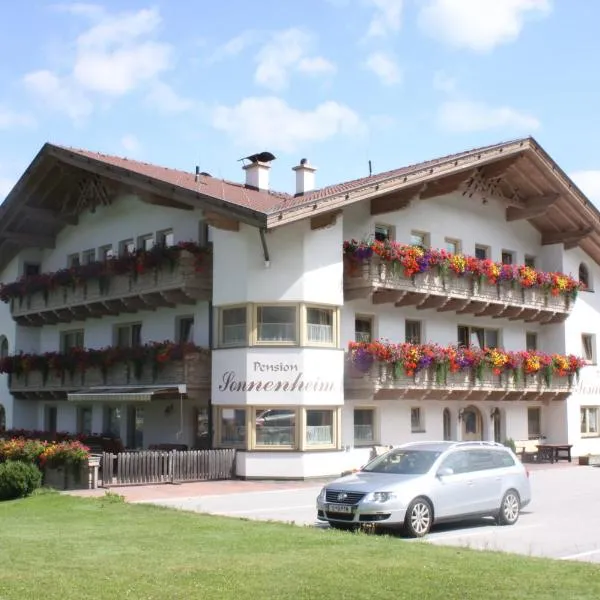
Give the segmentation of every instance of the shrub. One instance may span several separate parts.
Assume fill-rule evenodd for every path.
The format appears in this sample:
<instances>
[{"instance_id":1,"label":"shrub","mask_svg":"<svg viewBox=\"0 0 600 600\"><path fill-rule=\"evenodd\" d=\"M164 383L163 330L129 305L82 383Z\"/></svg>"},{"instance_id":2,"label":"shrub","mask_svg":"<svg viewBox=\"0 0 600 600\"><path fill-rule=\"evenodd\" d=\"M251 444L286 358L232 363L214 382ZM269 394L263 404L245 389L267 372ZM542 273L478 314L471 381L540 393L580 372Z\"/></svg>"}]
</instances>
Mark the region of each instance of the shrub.
<instances>
[{"instance_id":1,"label":"shrub","mask_svg":"<svg viewBox=\"0 0 600 600\"><path fill-rule=\"evenodd\" d=\"M514 454L516 451L516 447L515 442L512 438L509 438L505 440L503 445L511 449Z\"/></svg>"},{"instance_id":2,"label":"shrub","mask_svg":"<svg viewBox=\"0 0 600 600\"><path fill-rule=\"evenodd\" d=\"M42 482L42 474L38 467L32 464L20 461L8 461L0 465L0 500L10 500L25 497L33 493L36 489L40 487Z\"/></svg>"},{"instance_id":3,"label":"shrub","mask_svg":"<svg viewBox=\"0 0 600 600\"><path fill-rule=\"evenodd\" d=\"M43 441L20 438L14 438L7 440L0 440L0 462L9 461L17 461L38 464L41 455L45 449L46 445Z\"/></svg>"}]
</instances>

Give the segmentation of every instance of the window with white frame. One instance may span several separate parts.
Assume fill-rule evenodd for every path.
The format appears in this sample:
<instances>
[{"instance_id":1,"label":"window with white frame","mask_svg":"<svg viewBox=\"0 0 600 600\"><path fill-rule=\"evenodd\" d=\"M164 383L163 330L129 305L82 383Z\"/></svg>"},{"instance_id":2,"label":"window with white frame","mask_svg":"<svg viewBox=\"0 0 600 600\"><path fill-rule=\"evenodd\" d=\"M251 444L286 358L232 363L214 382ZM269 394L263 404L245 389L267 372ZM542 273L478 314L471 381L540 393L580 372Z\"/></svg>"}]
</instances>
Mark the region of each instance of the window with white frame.
<instances>
[{"instance_id":1,"label":"window with white frame","mask_svg":"<svg viewBox=\"0 0 600 600\"><path fill-rule=\"evenodd\" d=\"M475 247L475 257L480 260L485 260L489 258L490 254L490 248L489 246L477 244Z\"/></svg>"},{"instance_id":2,"label":"window with white frame","mask_svg":"<svg viewBox=\"0 0 600 600\"><path fill-rule=\"evenodd\" d=\"M61 337L60 346L62 352L66 352L72 349L77 348L84 348L84 330L80 329L73 330L65 331L61 332Z\"/></svg>"},{"instance_id":3,"label":"window with white frame","mask_svg":"<svg viewBox=\"0 0 600 600\"><path fill-rule=\"evenodd\" d=\"M305 439L308 446L330 446L334 444L334 433L335 411L331 409L306 409L306 435Z\"/></svg>"},{"instance_id":4,"label":"window with white frame","mask_svg":"<svg viewBox=\"0 0 600 600\"><path fill-rule=\"evenodd\" d=\"M375 409L371 408L354 408L354 445L369 444L376 442L375 429Z\"/></svg>"},{"instance_id":5,"label":"window with white frame","mask_svg":"<svg viewBox=\"0 0 600 600\"><path fill-rule=\"evenodd\" d=\"M121 424L122 412L120 407L107 406L104 407L103 420L103 433L108 436L117 437L121 437Z\"/></svg>"},{"instance_id":6,"label":"window with white frame","mask_svg":"<svg viewBox=\"0 0 600 600\"><path fill-rule=\"evenodd\" d=\"M220 338L221 345L226 346L241 346L246 345L248 340L247 317L247 309L245 305L240 307L222 308L220 314L221 318L220 321L221 325Z\"/></svg>"},{"instance_id":7,"label":"window with white frame","mask_svg":"<svg viewBox=\"0 0 600 600\"><path fill-rule=\"evenodd\" d=\"M580 410L581 424L581 435L588 437L596 437L600 435L600 408L598 407L582 406Z\"/></svg>"},{"instance_id":8,"label":"window with white frame","mask_svg":"<svg viewBox=\"0 0 600 600\"><path fill-rule=\"evenodd\" d=\"M133 347L137 347L141 345L141 335L142 323L134 323L117 326L115 331L116 345L122 348Z\"/></svg>"},{"instance_id":9,"label":"window with white frame","mask_svg":"<svg viewBox=\"0 0 600 600\"><path fill-rule=\"evenodd\" d=\"M296 421L297 412L296 408L254 408L255 436L255 445L258 447L269 447L273 446L286 447L296 447Z\"/></svg>"},{"instance_id":10,"label":"window with white frame","mask_svg":"<svg viewBox=\"0 0 600 600\"><path fill-rule=\"evenodd\" d=\"M578 277L579 281L583 284L585 291L592 291L592 284L588 267L585 263L580 263L578 271Z\"/></svg>"},{"instance_id":11,"label":"window with white frame","mask_svg":"<svg viewBox=\"0 0 600 600\"><path fill-rule=\"evenodd\" d=\"M594 334L584 333L581 336L582 343L582 347L583 359L590 364L595 364L596 360L596 337Z\"/></svg>"},{"instance_id":12,"label":"window with white frame","mask_svg":"<svg viewBox=\"0 0 600 600\"><path fill-rule=\"evenodd\" d=\"M422 325L421 321L413 320L405 320L405 342L413 344L422 344Z\"/></svg>"},{"instance_id":13,"label":"window with white frame","mask_svg":"<svg viewBox=\"0 0 600 600\"><path fill-rule=\"evenodd\" d=\"M247 443L247 412L245 408L226 408L224 407L219 409L218 414L217 430L219 442L222 446L245 447Z\"/></svg>"},{"instance_id":14,"label":"window with white frame","mask_svg":"<svg viewBox=\"0 0 600 600\"><path fill-rule=\"evenodd\" d=\"M355 342L371 342L373 338L373 317L367 316L361 316L357 315L355 318Z\"/></svg>"},{"instance_id":15,"label":"window with white frame","mask_svg":"<svg viewBox=\"0 0 600 600\"><path fill-rule=\"evenodd\" d=\"M157 232L156 237L157 244L162 246L169 247L174 245L174 234L172 229L167 229L169 230L165 230Z\"/></svg>"},{"instance_id":16,"label":"window with white frame","mask_svg":"<svg viewBox=\"0 0 600 600\"><path fill-rule=\"evenodd\" d=\"M74 268L80 266L81 262L80 261L80 257L79 253L74 253L67 256L67 267L70 268Z\"/></svg>"},{"instance_id":17,"label":"window with white frame","mask_svg":"<svg viewBox=\"0 0 600 600\"><path fill-rule=\"evenodd\" d=\"M259 343L296 343L298 338L297 333L297 306L272 306L264 305L256 307L256 323L257 327L256 340Z\"/></svg>"},{"instance_id":18,"label":"window with white frame","mask_svg":"<svg viewBox=\"0 0 600 600\"><path fill-rule=\"evenodd\" d=\"M536 268L536 259L534 256L530 255L525 255L524 260L524 265L528 267L534 269Z\"/></svg>"},{"instance_id":19,"label":"window with white frame","mask_svg":"<svg viewBox=\"0 0 600 600\"><path fill-rule=\"evenodd\" d=\"M527 413L528 419L528 439L541 439L541 407L528 407Z\"/></svg>"},{"instance_id":20,"label":"window with white frame","mask_svg":"<svg viewBox=\"0 0 600 600\"><path fill-rule=\"evenodd\" d=\"M136 248L135 241L132 239L128 239L126 240L122 240L119 244L119 256L126 256L135 252Z\"/></svg>"},{"instance_id":21,"label":"window with white frame","mask_svg":"<svg viewBox=\"0 0 600 600\"><path fill-rule=\"evenodd\" d=\"M412 231L410 238L410 245L417 246L427 247L429 244L429 234L425 232L417 231Z\"/></svg>"},{"instance_id":22,"label":"window with white frame","mask_svg":"<svg viewBox=\"0 0 600 600\"><path fill-rule=\"evenodd\" d=\"M194 316L181 316L176 319L176 341L181 344L192 343L194 339Z\"/></svg>"},{"instance_id":23,"label":"window with white frame","mask_svg":"<svg viewBox=\"0 0 600 600\"><path fill-rule=\"evenodd\" d=\"M538 350L538 336L537 332L526 332L526 351L534 351Z\"/></svg>"},{"instance_id":24,"label":"window with white frame","mask_svg":"<svg viewBox=\"0 0 600 600\"><path fill-rule=\"evenodd\" d=\"M334 332L335 310L327 308L306 307L306 334L308 343L330 345L334 343Z\"/></svg>"},{"instance_id":25,"label":"window with white frame","mask_svg":"<svg viewBox=\"0 0 600 600\"><path fill-rule=\"evenodd\" d=\"M499 330L459 325L458 328L458 345L466 347L495 348L499 346L500 340Z\"/></svg>"},{"instance_id":26,"label":"window with white frame","mask_svg":"<svg viewBox=\"0 0 600 600\"><path fill-rule=\"evenodd\" d=\"M507 250L502 250L501 255L501 260L502 264L509 265L510 265L514 264L515 260L515 254L513 251Z\"/></svg>"},{"instance_id":27,"label":"window with white frame","mask_svg":"<svg viewBox=\"0 0 600 600\"><path fill-rule=\"evenodd\" d=\"M98 254L100 262L101 261L105 261L110 259L114 257L114 253L112 245L104 245L98 249Z\"/></svg>"},{"instance_id":28,"label":"window with white frame","mask_svg":"<svg viewBox=\"0 0 600 600\"><path fill-rule=\"evenodd\" d=\"M92 263L95 262L96 258L96 250L94 249L88 249L82 252L82 259L81 261L83 265L87 265Z\"/></svg>"},{"instance_id":29,"label":"window with white frame","mask_svg":"<svg viewBox=\"0 0 600 600\"><path fill-rule=\"evenodd\" d=\"M85 406L83 407L77 407L77 430L79 434L88 435L92 434L92 407Z\"/></svg>"},{"instance_id":30,"label":"window with white frame","mask_svg":"<svg viewBox=\"0 0 600 600\"><path fill-rule=\"evenodd\" d=\"M395 237L395 230L393 226L382 224L376 224L374 236L377 241L394 241Z\"/></svg>"},{"instance_id":31,"label":"window with white frame","mask_svg":"<svg viewBox=\"0 0 600 600\"><path fill-rule=\"evenodd\" d=\"M151 234L147 234L138 237L137 247L141 250L149 251L154 247L155 243L154 236Z\"/></svg>"},{"instance_id":32,"label":"window with white frame","mask_svg":"<svg viewBox=\"0 0 600 600\"><path fill-rule=\"evenodd\" d=\"M445 238L445 247L446 251L452 254L460 254L461 250L461 244L460 240L455 239L451 238Z\"/></svg>"},{"instance_id":33,"label":"window with white frame","mask_svg":"<svg viewBox=\"0 0 600 600\"><path fill-rule=\"evenodd\" d=\"M421 407L413 407L410 409L411 413L411 433L421 433L425 432L425 428L423 418L423 412Z\"/></svg>"}]
</instances>

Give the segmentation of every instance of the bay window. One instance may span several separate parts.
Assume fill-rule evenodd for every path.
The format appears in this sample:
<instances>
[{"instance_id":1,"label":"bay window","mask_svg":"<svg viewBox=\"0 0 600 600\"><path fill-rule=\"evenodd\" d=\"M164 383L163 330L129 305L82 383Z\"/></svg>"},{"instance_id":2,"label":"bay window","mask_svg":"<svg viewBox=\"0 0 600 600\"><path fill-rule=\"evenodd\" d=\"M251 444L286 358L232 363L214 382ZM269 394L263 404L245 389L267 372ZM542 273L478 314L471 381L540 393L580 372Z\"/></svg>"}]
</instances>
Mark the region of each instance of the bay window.
<instances>
[{"instance_id":1,"label":"bay window","mask_svg":"<svg viewBox=\"0 0 600 600\"><path fill-rule=\"evenodd\" d=\"M334 444L334 411L325 409L321 410L313 409L306 409L306 442L307 446L329 446Z\"/></svg>"},{"instance_id":2,"label":"bay window","mask_svg":"<svg viewBox=\"0 0 600 600\"><path fill-rule=\"evenodd\" d=\"M256 310L257 335L256 340L259 343L284 343L288 344L297 342L297 306L274 306L258 306Z\"/></svg>"},{"instance_id":3,"label":"bay window","mask_svg":"<svg viewBox=\"0 0 600 600\"><path fill-rule=\"evenodd\" d=\"M317 344L325 344L330 345L334 343L334 310L330 309L307 307L306 312L307 342Z\"/></svg>"},{"instance_id":4,"label":"bay window","mask_svg":"<svg viewBox=\"0 0 600 600\"><path fill-rule=\"evenodd\" d=\"M254 420L256 433L255 440L256 447L275 446L293 448L296 446L296 425L297 421L296 417L297 413L295 408L274 409L272 408L254 408L255 417Z\"/></svg>"},{"instance_id":5,"label":"bay window","mask_svg":"<svg viewBox=\"0 0 600 600\"><path fill-rule=\"evenodd\" d=\"M242 346L247 344L248 331L247 326L247 308L244 306L240 307L225 308L221 310L221 345L226 346Z\"/></svg>"},{"instance_id":6,"label":"bay window","mask_svg":"<svg viewBox=\"0 0 600 600\"><path fill-rule=\"evenodd\" d=\"M218 438L221 446L245 447L247 442L247 412L245 408L221 408L219 411L219 421L217 425Z\"/></svg>"}]
</instances>

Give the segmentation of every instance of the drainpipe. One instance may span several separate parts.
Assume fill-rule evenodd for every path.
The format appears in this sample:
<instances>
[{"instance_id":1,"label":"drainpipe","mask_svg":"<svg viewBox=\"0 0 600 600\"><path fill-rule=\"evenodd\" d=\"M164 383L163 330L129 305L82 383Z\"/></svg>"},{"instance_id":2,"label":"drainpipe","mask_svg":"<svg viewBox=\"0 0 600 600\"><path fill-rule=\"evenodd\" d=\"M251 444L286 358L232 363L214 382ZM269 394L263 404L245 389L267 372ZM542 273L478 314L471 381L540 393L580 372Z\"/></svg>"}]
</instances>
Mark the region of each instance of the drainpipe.
<instances>
[{"instance_id":1,"label":"drainpipe","mask_svg":"<svg viewBox=\"0 0 600 600\"><path fill-rule=\"evenodd\" d=\"M259 232L262 246L263 250L265 264L265 268L270 268L270 257L265 234L266 228L259 228Z\"/></svg>"}]
</instances>

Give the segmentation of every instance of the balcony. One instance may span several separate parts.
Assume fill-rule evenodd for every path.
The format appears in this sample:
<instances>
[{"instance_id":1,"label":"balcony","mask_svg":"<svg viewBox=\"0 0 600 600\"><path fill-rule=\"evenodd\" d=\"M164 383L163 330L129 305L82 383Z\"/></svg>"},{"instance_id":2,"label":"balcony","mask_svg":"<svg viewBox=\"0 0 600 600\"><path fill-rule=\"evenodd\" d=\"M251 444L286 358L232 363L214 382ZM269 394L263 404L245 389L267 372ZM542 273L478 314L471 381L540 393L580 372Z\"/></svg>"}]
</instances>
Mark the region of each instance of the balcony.
<instances>
[{"instance_id":1,"label":"balcony","mask_svg":"<svg viewBox=\"0 0 600 600\"><path fill-rule=\"evenodd\" d=\"M472 349L432 345L392 344L385 342L351 343L345 366L345 397L360 399L371 397L376 399L453 400L490 400L494 401L513 400L563 400L575 389L578 371L586 364L582 359L572 356L551 355L535 352L506 352L500 349Z\"/></svg>"},{"instance_id":2,"label":"balcony","mask_svg":"<svg viewBox=\"0 0 600 600\"><path fill-rule=\"evenodd\" d=\"M120 263L121 259L111 259L103 263L95 263L55 273L35 276L35 286L28 287L28 278L3 287L1 299L10 302L12 318L19 324L33 326L62 323L125 313L131 313L184 304L193 305L198 301L209 300L212 295L212 259L208 255L202 259L202 265L198 269L198 256L186 250L180 251L171 265L166 262L145 268L139 273L134 264L123 267Z\"/></svg>"},{"instance_id":3,"label":"balcony","mask_svg":"<svg viewBox=\"0 0 600 600\"><path fill-rule=\"evenodd\" d=\"M357 260L349 255L344 258L344 296L346 301L361 298L370 298L373 304L393 304L397 306L412 306L418 309L435 309L440 312L451 312L530 322L551 323L563 322L569 315L574 303L575 293L560 292L555 295L546 287L526 287L517 281L500 281L495 284L488 283L485 277L477 277L470 274L458 275L452 270L435 267L408 277L401 266L372 255L366 259Z\"/></svg>"},{"instance_id":4,"label":"balcony","mask_svg":"<svg viewBox=\"0 0 600 600\"><path fill-rule=\"evenodd\" d=\"M67 399L70 394L84 392L93 393L102 392L105 400L110 400L110 394L122 394L151 388L164 395L179 394L179 385L186 385L186 397L197 399L209 394L211 378L211 363L209 353L203 349L172 344L151 344L138 349L126 349L110 348L99 350L75 350L69 354L48 353L43 355L22 355L9 357L2 360L0 371L9 374L9 390L18 399Z\"/></svg>"}]
</instances>

